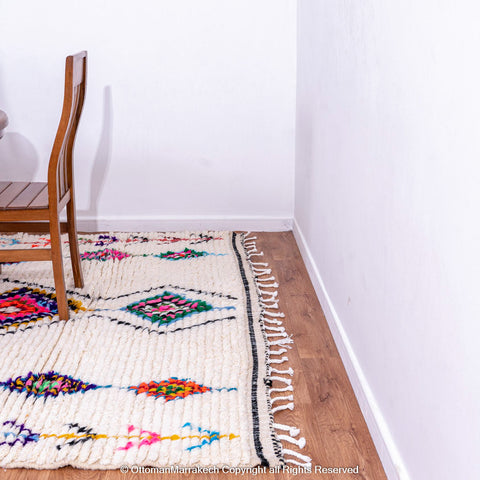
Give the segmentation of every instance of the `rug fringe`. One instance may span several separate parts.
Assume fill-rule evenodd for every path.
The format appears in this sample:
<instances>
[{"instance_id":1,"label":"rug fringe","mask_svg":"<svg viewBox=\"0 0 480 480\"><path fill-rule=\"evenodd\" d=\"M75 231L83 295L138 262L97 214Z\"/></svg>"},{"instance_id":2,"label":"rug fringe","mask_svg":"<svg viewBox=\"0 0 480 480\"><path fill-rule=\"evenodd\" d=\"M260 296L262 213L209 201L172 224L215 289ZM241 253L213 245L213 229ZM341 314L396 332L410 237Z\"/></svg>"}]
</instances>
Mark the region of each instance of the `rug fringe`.
<instances>
[{"instance_id":1,"label":"rug fringe","mask_svg":"<svg viewBox=\"0 0 480 480\"><path fill-rule=\"evenodd\" d=\"M293 386L291 385L286 386L288 387L280 388L272 388L270 389L270 393L276 392L281 393L279 392L293 391Z\"/></svg>"},{"instance_id":2,"label":"rug fringe","mask_svg":"<svg viewBox=\"0 0 480 480\"><path fill-rule=\"evenodd\" d=\"M288 385L291 385L291 379L287 378L280 377L276 376L273 376L269 377L271 381L277 380L276 381L282 382Z\"/></svg>"},{"instance_id":3,"label":"rug fringe","mask_svg":"<svg viewBox=\"0 0 480 480\"><path fill-rule=\"evenodd\" d=\"M270 357L287 353L294 341L286 331L281 319L285 317L284 313L278 311L278 290L269 291L264 289L277 289L279 285L274 276L271 276L272 271L265 262L253 262L251 258L264 256L264 252L258 252L256 244L256 237L247 232L243 238L243 243L254 277L262 309L261 320L267 346L267 360L268 366L267 379L270 383L269 394L270 407L274 404L278 404L271 409L271 427L281 451L282 460L286 463L292 464L306 468L311 468L311 458L305 455L284 447L279 441L292 443L297 449L302 450L305 446L306 442L304 437L296 438L300 432L298 428L273 422L276 412L294 409L293 394L275 396L271 394L279 394L293 391L291 376L295 373L292 368L280 370L271 366L288 362L288 356L275 359ZM271 384L275 383L282 383L287 386L273 388Z\"/></svg>"},{"instance_id":4,"label":"rug fringe","mask_svg":"<svg viewBox=\"0 0 480 480\"><path fill-rule=\"evenodd\" d=\"M269 352L270 356L273 355L279 355L283 353L287 353L289 351L285 348L282 348L278 350L270 350ZM291 349L291 346L287 345L287 347Z\"/></svg>"},{"instance_id":5,"label":"rug fringe","mask_svg":"<svg viewBox=\"0 0 480 480\"><path fill-rule=\"evenodd\" d=\"M287 375L293 376L293 374L294 372L292 368L290 368L287 370L279 370L274 368L270 368L270 371L275 373Z\"/></svg>"},{"instance_id":6,"label":"rug fringe","mask_svg":"<svg viewBox=\"0 0 480 480\"><path fill-rule=\"evenodd\" d=\"M278 308L278 303L275 303L268 305L266 303L260 302L260 305L265 308Z\"/></svg>"},{"instance_id":7,"label":"rug fringe","mask_svg":"<svg viewBox=\"0 0 480 480\"><path fill-rule=\"evenodd\" d=\"M269 323L279 325L283 324L281 323L283 322L276 320L272 319L268 319L264 317L263 316L263 321Z\"/></svg>"},{"instance_id":8,"label":"rug fringe","mask_svg":"<svg viewBox=\"0 0 480 480\"><path fill-rule=\"evenodd\" d=\"M282 326L279 327L265 326L265 330L268 330L280 332L285 332L285 328Z\"/></svg>"},{"instance_id":9,"label":"rug fringe","mask_svg":"<svg viewBox=\"0 0 480 480\"><path fill-rule=\"evenodd\" d=\"M306 443L306 441L304 437L302 437L298 439L296 439L290 436L284 435L278 435L278 437L280 440L284 440L294 444L298 446L301 449L303 449Z\"/></svg>"},{"instance_id":10,"label":"rug fringe","mask_svg":"<svg viewBox=\"0 0 480 480\"><path fill-rule=\"evenodd\" d=\"M273 414L277 412L278 411L289 410L293 410L294 408L294 404L293 402L277 406L271 409Z\"/></svg>"},{"instance_id":11,"label":"rug fringe","mask_svg":"<svg viewBox=\"0 0 480 480\"><path fill-rule=\"evenodd\" d=\"M266 343L270 346L281 345L282 347L287 346L292 343L293 343L293 340L289 337L287 338L282 338L282 339L271 342L270 341Z\"/></svg>"},{"instance_id":12,"label":"rug fringe","mask_svg":"<svg viewBox=\"0 0 480 480\"><path fill-rule=\"evenodd\" d=\"M304 467L311 468L311 458L307 456L294 451L289 449L284 448L283 451L284 454L291 455L303 461L305 463L299 463L299 462L292 459L286 459L285 462L290 463Z\"/></svg>"},{"instance_id":13,"label":"rug fringe","mask_svg":"<svg viewBox=\"0 0 480 480\"><path fill-rule=\"evenodd\" d=\"M288 361L288 357L283 357L280 359L271 359L270 362L272 364L280 364L285 362Z\"/></svg>"},{"instance_id":14,"label":"rug fringe","mask_svg":"<svg viewBox=\"0 0 480 480\"><path fill-rule=\"evenodd\" d=\"M272 397L272 401L271 402L272 404L278 401L282 401L285 400L293 402L293 395L290 395L286 396L281 397L281 396L276 397Z\"/></svg>"},{"instance_id":15,"label":"rug fringe","mask_svg":"<svg viewBox=\"0 0 480 480\"><path fill-rule=\"evenodd\" d=\"M297 436L300 432L301 431L297 428L281 424L276 423L275 422L274 427L279 430L288 431L290 436L294 436L293 437Z\"/></svg>"},{"instance_id":16,"label":"rug fringe","mask_svg":"<svg viewBox=\"0 0 480 480\"><path fill-rule=\"evenodd\" d=\"M267 312L266 311L262 314L267 315L273 317L280 317L284 318L285 317L284 313Z\"/></svg>"}]
</instances>

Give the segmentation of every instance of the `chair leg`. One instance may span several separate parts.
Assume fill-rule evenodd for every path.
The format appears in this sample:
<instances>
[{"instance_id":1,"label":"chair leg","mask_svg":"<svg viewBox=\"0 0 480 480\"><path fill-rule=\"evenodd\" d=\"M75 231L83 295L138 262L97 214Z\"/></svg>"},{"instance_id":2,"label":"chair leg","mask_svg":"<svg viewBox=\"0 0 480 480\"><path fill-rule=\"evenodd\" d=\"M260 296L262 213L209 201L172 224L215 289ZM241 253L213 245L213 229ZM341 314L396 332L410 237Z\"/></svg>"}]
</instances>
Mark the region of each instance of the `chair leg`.
<instances>
[{"instance_id":1,"label":"chair leg","mask_svg":"<svg viewBox=\"0 0 480 480\"><path fill-rule=\"evenodd\" d=\"M67 225L69 240L69 246L75 286L78 288L83 288L84 284L78 245L78 240L76 224L76 215L73 197L66 206L67 216Z\"/></svg>"},{"instance_id":2,"label":"chair leg","mask_svg":"<svg viewBox=\"0 0 480 480\"><path fill-rule=\"evenodd\" d=\"M65 320L69 320L69 312L65 286L63 262L61 237L60 234L60 226L58 214L51 213L50 220L51 252L54 277L58 311L60 319Z\"/></svg>"}]
</instances>

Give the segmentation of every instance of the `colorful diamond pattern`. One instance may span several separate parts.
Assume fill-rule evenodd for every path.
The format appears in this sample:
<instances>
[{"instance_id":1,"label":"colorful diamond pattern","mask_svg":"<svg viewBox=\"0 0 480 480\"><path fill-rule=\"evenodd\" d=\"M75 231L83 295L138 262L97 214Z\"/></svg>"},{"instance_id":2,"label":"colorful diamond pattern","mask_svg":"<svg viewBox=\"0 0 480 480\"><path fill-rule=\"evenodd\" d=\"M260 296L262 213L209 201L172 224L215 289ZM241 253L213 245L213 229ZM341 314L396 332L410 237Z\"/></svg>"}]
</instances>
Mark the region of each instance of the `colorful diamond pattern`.
<instances>
[{"instance_id":1,"label":"colorful diamond pattern","mask_svg":"<svg viewBox=\"0 0 480 480\"><path fill-rule=\"evenodd\" d=\"M195 258L208 255L208 253L204 251L196 251L192 249L186 248L182 251L178 252L168 251L159 255L159 257L163 259L174 260L186 259Z\"/></svg>"},{"instance_id":2,"label":"colorful diamond pattern","mask_svg":"<svg viewBox=\"0 0 480 480\"><path fill-rule=\"evenodd\" d=\"M166 291L163 294L136 302L129 305L124 308L130 312L154 323L163 324L168 324L173 322L188 315L210 310L214 307L201 300L189 300L179 295L175 295Z\"/></svg>"},{"instance_id":3,"label":"colorful diamond pattern","mask_svg":"<svg viewBox=\"0 0 480 480\"><path fill-rule=\"evenodd\" d=\"M42 290L23 287L19 289L14 289L0 294L0 326L5 327L17 322L40 317L52 317L58 313L57 304L55 294L48 293Z\"/></svg>"},{"instance_id":4,"label":"colorful diamond pattern","mask_svg":"<svg viewBox=\"0 0 480 480\"><path fill-rule=\"evenodd\" d=\"M53 371L42 373L34 373L30 372L25 376L21 377L11 378L4 382L0 382L0 387L6 388L12 392L16 391L19 393L27 392L27 397L32 395L36 397L56 397L60 394L71 394L99 388L97 385L85 383L80 380L67 375L58 374Z\"/></svg>"},{"instance_id":5,"label":"colorful diamond pattern","mask_svg":"<svg viewBox=\"0 0 480 480\"><path fill-rule=\"evenodd\" d=\"M107 248L102 250L87 252L80 254L81 260L95 260L99 261L116 260L121 260L130 256L129 254L116 250Z\"/></svg>"},{"instance_id":6,"label":"colorful diamond pattern","mask_svg":"<svg viewBox=\"0 0 480 480\"><path fill-rule=\"evenodd\" d=\"M193 394L206 393L204 392L212 391L212 388L198 384L190 380L179 379L174 377L172 377L167 380L163 380L159 382L152 381L148 383L142 383L136 386L130 386L128 390L133 390L138 394L146 393L147 395L157 398L163 397L167 401L186 397Z\"/></svg>"}]
</instances>

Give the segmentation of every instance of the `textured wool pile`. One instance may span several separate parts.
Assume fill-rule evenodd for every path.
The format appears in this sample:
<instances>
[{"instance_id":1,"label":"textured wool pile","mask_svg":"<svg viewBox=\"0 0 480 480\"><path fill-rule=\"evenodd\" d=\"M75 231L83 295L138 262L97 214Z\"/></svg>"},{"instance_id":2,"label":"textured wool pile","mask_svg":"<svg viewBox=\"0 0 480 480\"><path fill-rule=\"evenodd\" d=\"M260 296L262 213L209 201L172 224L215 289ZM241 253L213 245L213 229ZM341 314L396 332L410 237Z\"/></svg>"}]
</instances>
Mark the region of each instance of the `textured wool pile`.
<instances>
[{"instance_id":1,"label":"textured wool pile","mask_svg":"<svg viewBox=\"0 0 480 480\"><path fill-rule=\"evenodd\" d=\"M93 469L113 469L124 465L167 466L278 466L287 462L308 466L309 458L297 452L305 444L297 429L275 423L274 417L277 410L293 409L291 373L286 355L292 341L281 324L282 314L278 312L276 284L267 265L260 262L253 238L231 232L127 233L84 235L79 238L85 287L74 290L66 237L64 242L65 272L70 310L69 321L58 320L51 262L25 262L2 265L0 280L0 467L56 468L67 465ZM19 235L0 237L0 248L40 248L49 246L48 236ZM293 450L281 446L289 441Z\"/></svg>"}]
</instances>

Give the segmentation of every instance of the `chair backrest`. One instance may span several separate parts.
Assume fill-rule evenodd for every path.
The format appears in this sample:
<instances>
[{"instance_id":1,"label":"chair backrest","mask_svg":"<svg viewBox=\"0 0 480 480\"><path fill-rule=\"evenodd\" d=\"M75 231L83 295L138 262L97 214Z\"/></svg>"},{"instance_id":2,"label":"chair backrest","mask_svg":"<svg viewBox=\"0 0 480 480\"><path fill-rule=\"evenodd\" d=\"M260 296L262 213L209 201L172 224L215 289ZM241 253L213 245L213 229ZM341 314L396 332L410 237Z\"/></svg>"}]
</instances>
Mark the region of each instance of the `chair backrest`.
<instances>
[{"instance_id":1,"label":"chair backrest","mask_svg":"<svg viewBox=\"0 0 480 480\"><path fill-rule=\"evenodd\" d=\"M73 150L77 128L83 107L86 85L87 63L87 52L83 51L75 55L67 56L66 61L64 99L63 108L49 163L48 178L49 208L56 207L65 195L73 186Z\"/></svg>"}]
</instances>

